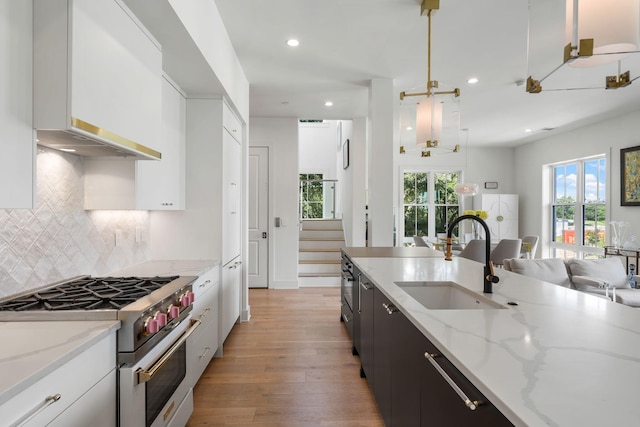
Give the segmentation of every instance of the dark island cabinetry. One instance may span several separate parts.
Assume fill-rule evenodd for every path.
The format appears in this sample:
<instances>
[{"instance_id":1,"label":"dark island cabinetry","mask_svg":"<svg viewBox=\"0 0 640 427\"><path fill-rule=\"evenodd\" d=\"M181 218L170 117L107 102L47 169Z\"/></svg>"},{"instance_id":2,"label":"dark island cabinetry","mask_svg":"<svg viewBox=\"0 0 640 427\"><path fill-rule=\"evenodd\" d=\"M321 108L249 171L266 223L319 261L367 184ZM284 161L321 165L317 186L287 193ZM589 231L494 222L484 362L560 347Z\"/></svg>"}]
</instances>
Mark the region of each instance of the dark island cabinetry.
<instances>
[{"instance_id":1,"label":"dark island cabinetry","mask_svg":"<svg viewBox=\"0 0 640 427\"><path fill-rule=\"evenodd\" d=\"M359 298L359 346L354 344L359 353L362 369L361 374L365 375L374 394L385 425L392 427L409 427L459 425L501 427L513 424L492 404L481 393L439 350L364 274L358 272Z\"/></svg>"}]
</instances>

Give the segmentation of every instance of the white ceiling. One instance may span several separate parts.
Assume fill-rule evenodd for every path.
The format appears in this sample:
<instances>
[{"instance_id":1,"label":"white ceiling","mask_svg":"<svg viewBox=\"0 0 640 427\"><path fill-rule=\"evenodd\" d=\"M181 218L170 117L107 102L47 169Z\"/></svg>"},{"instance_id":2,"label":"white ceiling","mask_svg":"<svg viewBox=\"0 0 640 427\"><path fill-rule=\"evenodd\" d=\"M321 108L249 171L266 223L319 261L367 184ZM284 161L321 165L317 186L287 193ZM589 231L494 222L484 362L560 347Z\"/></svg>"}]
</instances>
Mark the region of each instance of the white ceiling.
<instances>
[{"instance_id":1,"label":"white ceiling","mask_svg":"<svg viewBox=\"0 0 640 427\"><path fill-rule=\"evenodd\" d=\"M250 84L250 116L255 117L294 117L316 119L347 119L367 116L369 80L377 78L392 78L396 92L425 90L427 78L427 18L420 15L420 0L215 0L227 30ZM640 80L625 88L546 92L529 95L521 83L527 78L527 54L528 0L442 0L432 22L432 79L461 89L461 127L469 129L469 144L479 146L516 145L576 126L640 108ZM604 70L588 69L597 75L598 87L604 87ZM297 38L301 45L292 49L285 44L289 38ZM480 79L474 87L465 82L471 75ZM332 107L323 106L326 99L334 102Z\"/></svg>"}]
</instances>

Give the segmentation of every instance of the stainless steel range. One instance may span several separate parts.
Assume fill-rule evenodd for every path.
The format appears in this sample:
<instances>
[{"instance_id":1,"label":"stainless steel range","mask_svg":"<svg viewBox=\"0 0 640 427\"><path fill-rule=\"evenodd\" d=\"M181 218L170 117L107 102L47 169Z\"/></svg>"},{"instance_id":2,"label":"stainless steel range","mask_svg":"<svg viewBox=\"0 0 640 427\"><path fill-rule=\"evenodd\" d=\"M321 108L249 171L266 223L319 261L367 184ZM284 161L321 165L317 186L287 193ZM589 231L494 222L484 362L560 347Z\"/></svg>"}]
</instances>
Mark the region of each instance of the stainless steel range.
<instances>
[{"instance_id":1,"label":"stainless steel range","mask_svg":"<svg viewBox=\"0 0 640 427\"><path fill-rule=\"evenodd\" d=\"M186 357L186 340L200 324L190 319L194 295L191 284L198 278L193 276L151 277L98 277L82 276L18 295L0 300L0 321L103 320L120 320L121 324L117 337L119 426L163 426L170 422L189 391L185 385Z\"/></svg>"}]
</instances>

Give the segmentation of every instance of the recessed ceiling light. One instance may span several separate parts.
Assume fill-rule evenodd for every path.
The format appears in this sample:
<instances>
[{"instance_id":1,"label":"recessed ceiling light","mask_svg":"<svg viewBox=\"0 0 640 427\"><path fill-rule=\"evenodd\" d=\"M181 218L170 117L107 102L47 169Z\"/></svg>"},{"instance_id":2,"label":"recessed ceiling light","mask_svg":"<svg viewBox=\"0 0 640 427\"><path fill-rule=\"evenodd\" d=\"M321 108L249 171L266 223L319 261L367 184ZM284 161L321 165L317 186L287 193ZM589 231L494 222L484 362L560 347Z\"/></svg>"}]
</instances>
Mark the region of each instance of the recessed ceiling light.
<instances>
[{"instance_id":1,"label":"recessed ceiling light","mask_svg":"<svg viewBox=\"0 0 640 427\"><path fill-rule=\"evenodd\" d=\"M62 148L59 150L66 152L73 152L77 151L75 149L67 148Z\"/></svg>"},{"instance_id":2,"label":"recessed ceiling light","mask_svg":"<svg viewBox=\"0 0 640 427\"><path fill-rule=\"evenodd\" d=\"M478 78L474 77L472 77L467 80L468 85L469 84L476 84L478 82Z\"/></svg>"},{"instance_id":3,"label":"recessed ceiling light","mask_svg":"<svg viewBox=\"0 0 640 427\"><path fill-rule=\"evenodd\" d=\"M331 101L326 101L324 105L328 107L329 107L333 106L333 102Z\"/></svg>"},{"instance_id":4,"label":"recessed ceiling light","mask_svg":"<svg viewBox=\"0 0 640 427\"><path fill-rule=\"evenodd\" d=\"M524 132L528 133L532 132L532 129L528 129L530 128L524 130L526 131Z\"/></svg>"},{"instance_id":5,"label":"recessed ceiling light","mask_svg":"<svg viewBox=\"0 0 640 427\"><path fill-rule=\"evenodd\" d=\"M409 125L406 129L407 131L411 131L413 128L410 126Z\"/></svg>"},{"instance_id":6,"label":"recessed ceiling light","mask_svg":"<svg viewBox=\"0 0 640 427\"><path fill-rule=\"evenodd\" d=\"M297 47L299 45L299 41L295 39L290 39L287 41L287 45L291 47Z\"/></svg>"}]
</instances>

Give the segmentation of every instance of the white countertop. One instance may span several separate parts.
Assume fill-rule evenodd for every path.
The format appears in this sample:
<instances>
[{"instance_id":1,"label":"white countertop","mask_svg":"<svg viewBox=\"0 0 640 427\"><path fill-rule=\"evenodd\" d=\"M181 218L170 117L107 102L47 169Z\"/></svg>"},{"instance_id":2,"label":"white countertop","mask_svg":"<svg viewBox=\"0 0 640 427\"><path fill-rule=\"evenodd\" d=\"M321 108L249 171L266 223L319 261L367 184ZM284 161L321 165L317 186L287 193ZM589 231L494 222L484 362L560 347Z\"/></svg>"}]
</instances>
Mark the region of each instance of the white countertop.
<instances>
[{"instance_id":1,"label":"white countertop","mask_svg":"<svg viewBox=\"0 0 640 427\"><path fill-rule=\"evenodd\" d=\"M120 321L47 321L43 322L0 322L0 341L2 345L0 351L0 404L4 403L94 344L120 327Z\"/></svg>"},{"instance_id":2,"label":"white countertop","mask_svg":"<svg viewBox=\"0 0 640 427\"><path fill-rule=\"evenodd\" d=\"M483 287L483 264L456 257L450 262L439 259L413 258L352 258L354 262L379 288L502 413L518 426L627 426L640 424L640 407L637 403L640 389L640 309L635 309L594 296L498 269L499 283L493 286L494 294L482 294L502 304L512 301L519 305L497 310L428 310L397 286L393 281L453 281L479 293Z\"/></svg>"},{"instance_id":3,"label":"white countertop","mask_svg":"<svg viewBox=\"0 0 640 427\"><path fill-rule=\"evenodd\" d=\"M220 264L220 260L155 260L136 264L120 270L110 273L111 276L144 276L148 277L155 276L169 276L173 275L190 276L198 276L215 266Z\"/></svg>"}]
</instances>

